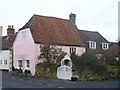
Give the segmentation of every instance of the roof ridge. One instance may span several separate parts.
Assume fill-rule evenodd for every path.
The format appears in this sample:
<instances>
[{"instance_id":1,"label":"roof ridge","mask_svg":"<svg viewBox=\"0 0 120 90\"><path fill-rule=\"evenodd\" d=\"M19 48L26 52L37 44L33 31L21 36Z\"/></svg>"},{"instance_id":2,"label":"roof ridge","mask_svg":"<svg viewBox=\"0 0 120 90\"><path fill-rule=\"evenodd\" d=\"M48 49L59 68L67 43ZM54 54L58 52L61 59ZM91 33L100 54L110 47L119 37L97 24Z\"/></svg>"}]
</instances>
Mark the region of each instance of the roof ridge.
<instances>
[{"instance_id":1,"label":"roof ridge","mask_svg":"<svg viewBox=\"0 0 120 90\"><path fill-rule=\"evenodd\" d=\"M58 19L70 21L69 19L60 18L58 17L51 16L47 16L35 14L32 16L37 16L42 17L51 18Z\"/></svg>"},{"instance_id":2,"label":"roof ridge","mask_svg":"<svg viewBox=\"0 0 120 90\"><path fill-rule=\"evenodd\" d=\"M88 32L99 33L98 31L94 31L82 30L78 29L78 31L84 31Z\"/></svg>"}]
</instances>

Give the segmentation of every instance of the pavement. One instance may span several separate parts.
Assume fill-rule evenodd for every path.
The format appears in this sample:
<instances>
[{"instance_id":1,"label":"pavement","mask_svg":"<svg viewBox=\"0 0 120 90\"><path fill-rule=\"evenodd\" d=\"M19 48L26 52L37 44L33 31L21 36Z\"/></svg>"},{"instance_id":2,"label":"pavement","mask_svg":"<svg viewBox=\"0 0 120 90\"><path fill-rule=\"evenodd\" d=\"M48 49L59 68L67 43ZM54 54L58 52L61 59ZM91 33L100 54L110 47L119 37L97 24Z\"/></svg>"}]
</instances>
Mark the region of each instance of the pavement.
<instances>
[{"instance_id":1,"label":"pavement","mask_svg":"<svg viewBox=\"0 0 120 90\"><path fill-rule=\"evenodd\" d=\"M2 88L116 88L117 90L118 86L118 81L83 81L85 82L81 81L74 81L58 80L47 80L43 79L29 78L21 76L17 76L5 73L5 74L2 75Z\"/></svg>"}]
</instances>

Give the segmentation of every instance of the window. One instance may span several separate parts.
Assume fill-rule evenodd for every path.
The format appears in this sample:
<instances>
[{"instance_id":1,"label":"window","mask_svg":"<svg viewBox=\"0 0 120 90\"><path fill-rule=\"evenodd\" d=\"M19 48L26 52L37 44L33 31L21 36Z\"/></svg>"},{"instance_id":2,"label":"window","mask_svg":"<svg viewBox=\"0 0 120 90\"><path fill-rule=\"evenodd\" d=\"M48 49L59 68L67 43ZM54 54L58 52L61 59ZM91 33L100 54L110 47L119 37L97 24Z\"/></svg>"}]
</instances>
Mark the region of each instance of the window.
<instances>
[{"instance_id":1,"label":"window","mask_svg":"<svg viewBox=\"0 0 120 90\"><path fill-rule=\"evenodd\" d=\"M103 50L107 50L108 48L108 43L102 43L102 48Z\"/></svg>"},{"instance_id":2,"label":"window","mask_svg":"<svg viewBox=\"0 0 120 90\"><path fill-rule=\"evenodd\" d=\"M0 60L0 64L2 64L2 60Z\"/></svg>"},{"instance_id":3,"label":"window","mask_svg":"<svg viewBox=\"0 0 120 90\"><path fill-rule=\"evenodd\" d=\"M26 68L29 68L30 66L30 61L28 60L26 60Z\"/></svg>"},{"instance_id":4,"label":"window","mask_svg":"<svg viewBox=\"0 0 120 90\"><path fill-rule=\"evenodd\" d=\"M25 39L26 37L26 31L22 31L22 38Z\"/></svg>"},{"instance_id":5,"label":"window","mask_svg":"<svg viewBox=\"0 0 120 90\"><path fill-rule=\"evenodd\" d=\"M89 41L89 48L94 49L96 49L96 42L94 41Z\"/></svg>"},{"instance_id":6,"label":"window","mask_svg":"<svg viewBox=\"0 0 120 90\"><path fill-rule=\"evenodd\" d=\"M72 52L76 53L76 48L74 47L70 47L70 53L74 53Z\"/></svg>"},{"instance_id":7,"label":"window","mask_svg":"<svg viewBox=\"0 0 120 90\"><path fill-rule=\"evenodd\" d=\"M7 60L4 60L4 65L7 65Z\"/></svg>"},{"instance_id":8,"label":"window","mask_svg":"<svg viewBox=\"0 0 120 90\"><path fill-rule=\"evenodd\" d=\"M18 60L18 68L21 68L22 66L22 60Z\"/></svg>"}]
</instances>

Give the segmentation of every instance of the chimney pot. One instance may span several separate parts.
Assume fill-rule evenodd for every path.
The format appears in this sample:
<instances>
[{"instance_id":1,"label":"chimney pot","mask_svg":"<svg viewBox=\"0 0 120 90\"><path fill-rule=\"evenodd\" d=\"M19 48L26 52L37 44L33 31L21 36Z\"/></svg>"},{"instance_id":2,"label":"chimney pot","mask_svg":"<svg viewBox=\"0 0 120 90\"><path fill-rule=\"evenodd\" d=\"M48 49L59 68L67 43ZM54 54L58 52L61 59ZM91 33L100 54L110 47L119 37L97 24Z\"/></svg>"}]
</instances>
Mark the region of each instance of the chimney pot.
<instances>
[{"instance_id":1,"label":"chimney pot","mask_svg":"<svg viewBox=\"0 0 120 90\"><path fill-rule=\"evenodd\" d=\"M9 26L8 24L8 28L11 28L10 24Z\"/></svg>"},{"instance_id":2,"label":"chimney pot","mask_svg":"<svg viewBox=\"0 0 120 90\"><path fill-rule=\"evenodd\" d=\"M14 29L14 25L10 26L13 28L11 29Z\"/></svg>"},{"instance_id":3,"label":"chimney pot","mask_svg":"<svg viewBox=\"0 0 120 90\"><path fill-rule=\"evenodd\" d=\"M15 29L14 30L14 25L8 25L7 34L8 38L9 37L12 35L14 35Z\"/></svg>"}]
</instances>

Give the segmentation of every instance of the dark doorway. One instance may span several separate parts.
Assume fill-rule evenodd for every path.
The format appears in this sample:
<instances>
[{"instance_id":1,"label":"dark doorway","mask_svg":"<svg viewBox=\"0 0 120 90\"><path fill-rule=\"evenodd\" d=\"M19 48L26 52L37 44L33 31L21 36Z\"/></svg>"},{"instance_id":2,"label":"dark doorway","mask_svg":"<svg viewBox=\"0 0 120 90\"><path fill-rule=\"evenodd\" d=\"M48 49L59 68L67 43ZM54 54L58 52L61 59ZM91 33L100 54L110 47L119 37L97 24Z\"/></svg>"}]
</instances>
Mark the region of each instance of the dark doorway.
<instances>
[{"instance_id":1,"label":"dark doorway","mask_svg":"<svg viewBox=\"0 0 120 90\"><path fill-rule=\"evenodd\" d=\"M64 61L64 65L69 66L69 60L67 59L65 60Z\"/></svg>"}]
</instances>

